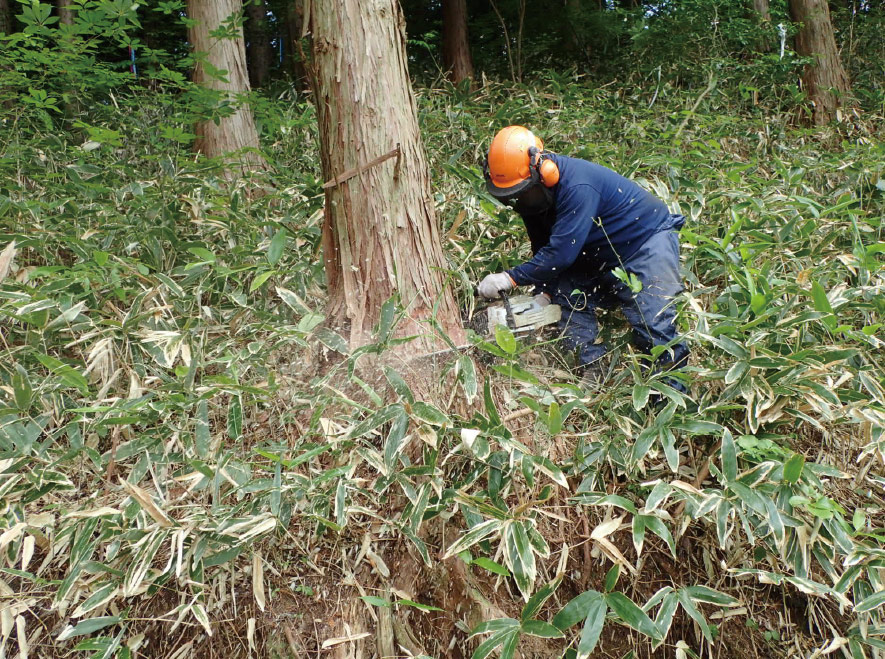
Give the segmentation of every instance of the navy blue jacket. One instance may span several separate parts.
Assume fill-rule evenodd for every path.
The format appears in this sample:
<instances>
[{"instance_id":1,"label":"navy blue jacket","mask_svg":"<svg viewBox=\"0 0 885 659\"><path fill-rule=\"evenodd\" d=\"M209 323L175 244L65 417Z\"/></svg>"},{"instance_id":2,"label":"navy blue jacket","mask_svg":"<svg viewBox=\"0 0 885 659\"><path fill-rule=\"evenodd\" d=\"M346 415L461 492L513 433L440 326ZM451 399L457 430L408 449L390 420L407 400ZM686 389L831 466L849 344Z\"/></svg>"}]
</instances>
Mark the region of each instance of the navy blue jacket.
<instances>
[{"instance_id":1,"label":"navy blue jacket","mask_svg":"<svg viewBox=\"0 0 885 659\"><path fill-rule=\"evenodd\" d=\"M634 254L669 218L669 210L662 201L632 181L603 166L585 160L552 154L552 158L559 168L560 180L551 190L553 194L553 207L540 215L522 216L532 247L533 259L507 271L517 285L552 283L567 270L587 275L614 268Z\"/></svg>"}]
</instances>

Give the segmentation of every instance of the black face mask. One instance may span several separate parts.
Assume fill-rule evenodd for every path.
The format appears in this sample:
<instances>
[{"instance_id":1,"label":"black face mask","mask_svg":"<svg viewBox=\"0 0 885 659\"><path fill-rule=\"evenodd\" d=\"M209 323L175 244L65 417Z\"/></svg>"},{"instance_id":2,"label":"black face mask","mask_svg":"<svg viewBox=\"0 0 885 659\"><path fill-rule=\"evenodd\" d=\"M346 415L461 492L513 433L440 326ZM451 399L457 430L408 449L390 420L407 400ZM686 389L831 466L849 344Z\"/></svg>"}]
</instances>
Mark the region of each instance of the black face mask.
<instances>
[{"instance_id":1,"label":"black face mask","mask_svg":"<svg viewBox=\"0 0 885 659\"><path fill-rule=\"evenodd\" d=\"M553 206L553 196L551 191L542 184L539 183L529 188L517 197L509 204L515 211L521 215L535 215L543 213Z\"/></svg>"}]
</instances>

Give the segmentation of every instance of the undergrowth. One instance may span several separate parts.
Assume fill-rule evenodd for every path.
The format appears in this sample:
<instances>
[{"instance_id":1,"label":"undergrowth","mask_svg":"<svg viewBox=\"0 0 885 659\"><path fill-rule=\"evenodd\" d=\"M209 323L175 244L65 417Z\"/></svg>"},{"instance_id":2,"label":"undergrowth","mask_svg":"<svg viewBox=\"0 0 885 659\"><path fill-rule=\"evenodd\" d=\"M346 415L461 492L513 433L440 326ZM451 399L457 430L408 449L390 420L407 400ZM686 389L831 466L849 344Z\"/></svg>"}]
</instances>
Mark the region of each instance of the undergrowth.
<instances>
[{"instance_id":1,"label":"undergrowth","mask_svg":"<svg viewBox=\"0 0 885 659\"><path fill-rule=\"evenodd\" d=\"M681 328L693 352L685 375L690 395L647 372L630 348L624 325L612 314L602 320L616 356L603 389L588 390L568 370L552 339L540 345L504 332L438 358L432 376L446 395L421 397L413 371L379 366L376 378L365 375L390 345L398 310L391 300L379 321L374 344L349 354L342 338L323 326L323 273L319 249L323 202L312 107L287 91L256 106L272 168L268 175L232 182L187 152L187 115L163 94L118 93L79 121L77 132L52 131L45 121L61 121L45 98L41 107L4 108L5 134L0 158L0 494L2 494L1 654L47 656L78 651L93 657L207 654L220 635L227 654L314 651L377 641L372 622L392 612L420 631L412 654L485 656L584 656L633 650L636 655L763 656L840 651L845 657L873 657L885 650L885 369L882 362L885 154L879 116L847 114L844 121L814 133L793 125L794 117L712 88L696 106L698 90L609 86L598 90L578 76L507 88L490 82L474 92L448 88L419 89L420 119L433 168L435 196L454 282L466 307L472 283L484 274L514 264L528 252L519 220L484 194L479 165L487 139L499 126L524 122L544 136L548 149L591 159L641 181L689 220L681 233L687 290L679 301ZM351 629L325 621L313 635L281 639L280 628L317 630L299 618L326 609L341 594L359 603ZM443 568L464 575L465 608L456 611L433 577Z\"/></svg>"}]
</instances>

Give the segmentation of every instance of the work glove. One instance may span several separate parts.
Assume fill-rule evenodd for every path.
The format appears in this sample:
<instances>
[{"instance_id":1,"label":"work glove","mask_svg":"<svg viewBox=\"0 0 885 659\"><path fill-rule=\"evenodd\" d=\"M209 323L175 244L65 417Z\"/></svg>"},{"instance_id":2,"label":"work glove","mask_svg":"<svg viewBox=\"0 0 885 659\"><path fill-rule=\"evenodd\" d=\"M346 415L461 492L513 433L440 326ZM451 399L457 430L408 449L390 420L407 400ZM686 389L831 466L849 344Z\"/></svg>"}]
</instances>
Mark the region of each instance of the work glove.
<instances>
[{"instance_id":1,"label":"work glove","mask_svg":"<svg viewBox=\"0 0 885 659\"><path fill-rule=\"evenodd\" d=\"M478 285L478 291L481 296L487 299L497 299L500 295L500 291L508 292L516 285L508 274L504 272L487 275Z\"/></svg>"}]
</instances>

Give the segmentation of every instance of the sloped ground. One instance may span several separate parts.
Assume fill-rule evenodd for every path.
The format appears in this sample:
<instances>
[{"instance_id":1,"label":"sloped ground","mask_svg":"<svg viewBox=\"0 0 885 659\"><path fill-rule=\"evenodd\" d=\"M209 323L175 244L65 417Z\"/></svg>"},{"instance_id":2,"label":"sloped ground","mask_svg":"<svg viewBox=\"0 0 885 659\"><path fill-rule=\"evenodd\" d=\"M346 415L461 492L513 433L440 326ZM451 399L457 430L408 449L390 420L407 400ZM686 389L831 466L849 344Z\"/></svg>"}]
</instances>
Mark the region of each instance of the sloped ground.
<instances>
[{"instance_id":1,"label":"sloped ground","mask_svg":"<svg viewBox=\"0 0 885 659\"><path fill-rule=\"evenodd\" d=\"M498 649L527 657L571 656L592 647L598 656L810 657L816 649L872 658L883 649L885 407L881 333L883 306L881 117L854 118L816 135L793 127L786 115L733 105L726 93L712 94L686 124L683 112L696 96L671 90L624 110L624 99L576 85L549 90L548 106L539 110L526 90L488 86L452 108L443 93L425 92L422 113L455 285L465 292L481 274L515 261L526 253L518 222L483 196L477 165L487 130L477 119L503 111L541 129L550 148L589 157L642 180L690 219L682 234L687 291L680 303L680 323L692 348L690 398L643 372L617 313L604 316L604 334L617 349L608 381L596 392L583 388L547 335L535 346L501 333L459 352L407 364L393 360L381 340L370 354L347 354L339 336L323 326L319 228L322 199L317 172L289 168L286 180L226 182L146 141L154 113L140 98L121 99L132 140L125 148L45 148L55 137L39 132L7 154L9 193L0 198L0 378L0 489L4 501L2 637L6 653L49 657L76 650L98 656L415 656L482 657ZM282 102L278 122L289 130L274 146L278 162L303 162L311 137L310 106ZM463 143L478 145L454 158Z\"/></svg>"}]
</instances>

